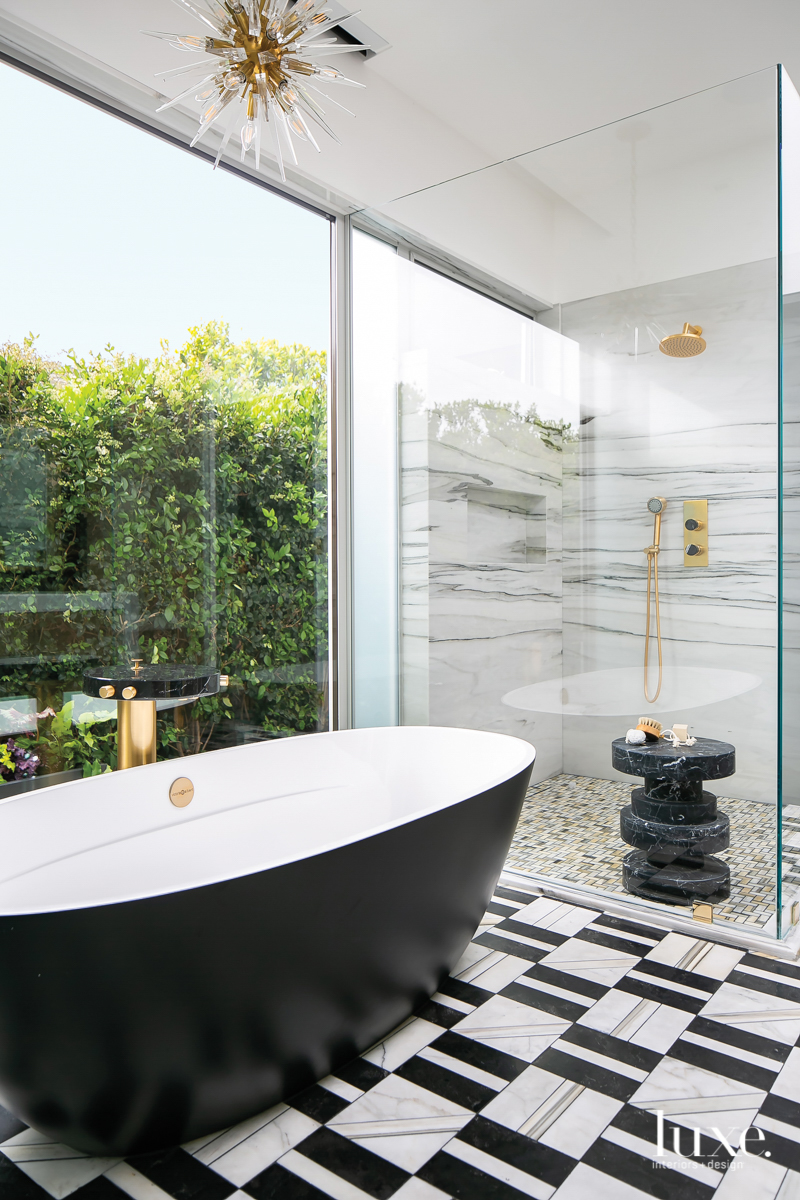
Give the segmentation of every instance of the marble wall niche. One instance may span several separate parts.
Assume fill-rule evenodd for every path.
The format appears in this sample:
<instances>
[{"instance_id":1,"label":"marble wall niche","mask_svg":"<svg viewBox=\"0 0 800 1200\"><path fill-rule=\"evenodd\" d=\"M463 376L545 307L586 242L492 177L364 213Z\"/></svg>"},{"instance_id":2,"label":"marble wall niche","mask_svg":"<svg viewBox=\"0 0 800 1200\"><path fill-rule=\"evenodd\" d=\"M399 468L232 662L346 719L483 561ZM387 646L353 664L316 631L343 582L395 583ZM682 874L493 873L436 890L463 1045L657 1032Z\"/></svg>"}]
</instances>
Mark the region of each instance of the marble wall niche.
<instances>
[{"instance_id":1,"label":"marble wall niche","mask_svg":"<svg viewBox=\"0 0 800 1200\"><path fill-rule=\"evenodd\" d=\"M557 428L535 422L535 414L567 411L568 402L559 394L472 363L426 350L406 355L402 365L401 410L401 694L403 723L460 726L510 733L530 741L538 748L534 779L541 779L561 770L561 720L558 715L525 713L502 704L502 697L514 687L555 676L561 671L561 509L563 437ZM576 347L544 328L530 327L540 354L571 354L576 369Z\"/></svg>"},{"instance_id":2,"label":"marble wall niche","mask_svg":"<svg viewBox=\"0 0 800 1200\"><path fill-rule=\"evenodd\" d=\"M664 725L684 718L696 734L732 742L737 747L737 771L729 785L732 796L772 802L776 796L777 690L777 528L778 362L776 262L767 260L569 303L547 318L580 344L581 435L564 456L563 676L626 667L638 686L642 676L647 566L643 549L652 541L652 519L646 507L649 496L667 497L659 562L665 682L673 691L670 710L641 698L626 715L602 716L563 715L564 771L613 780L609 744L637 716L651 711ZM683 563L682 502L708 497L709 567L688 570ZM748 672L761 681L752 691L698 706L699 691L686 670ZM685 321L702 325L708 350L694 359L673 359L661 354L648 330L678 332ZM634 328L639 331L639 353L634 355Z\"/></svg>"}]
</instances>

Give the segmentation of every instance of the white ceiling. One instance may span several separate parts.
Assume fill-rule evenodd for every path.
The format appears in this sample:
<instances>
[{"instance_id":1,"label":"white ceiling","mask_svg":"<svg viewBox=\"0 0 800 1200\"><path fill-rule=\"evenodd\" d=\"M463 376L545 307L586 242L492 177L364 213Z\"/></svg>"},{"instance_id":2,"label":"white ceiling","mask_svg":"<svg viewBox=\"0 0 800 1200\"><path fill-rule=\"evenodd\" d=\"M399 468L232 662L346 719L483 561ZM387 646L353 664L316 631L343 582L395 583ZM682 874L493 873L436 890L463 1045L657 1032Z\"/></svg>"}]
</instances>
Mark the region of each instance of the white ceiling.
<instances>
[{"instance_id":1,"label":"white ceiling","mask_svg":"<svg viewBox=\"0 0 800 1200\"><path fill-rule=\"evenodd\" d=\"M354 0L361 19L391 45L371 60L348 55L347 71L367 84L367 90L339 89L333 94L357 113L356 121L337 111L332 121L344 145L324 142L321 155L304 146L299 171L315 188L347 199L354 207L383 209L393 199L740 76L783 62L791 76L800 82L800 2L794 0L572 0ZM0 15L94 60L136 84L143 97L143 109L157 106L156 91L173 96L180 87L156 81L155 72L183 62L168 46L140 35L142 29L189 29L193 21L167 0L0 0ZM515 279L514 283L555 299L546 279Z\"/></svg>"},{"instance_id":2,"label":"white ceiling","mask_svg":"<svg viewBox=\"0 0 800 1200\"><path fill-rule=\"evenodd\" d=\"M347 65L371 86L369 94L343 88L335 94L359 113L356 125L343 115L335 121L346 151L307 159L308 173L324 178L329 165L338 189L364 204L380 202L473 168L524 152L778 62L800 83L800 3L792 0L556 0L352 0L363 21L390 42L390 48L367 62ZM187 28L192 22L167 0L0 0L1 10L153 88L155 71L181 61L172 51L138 33L142 28ZM359 149L357 166L346 152L348 144ZM345 159L348 171L336 168Z\"/></svg>"}]
</instances>

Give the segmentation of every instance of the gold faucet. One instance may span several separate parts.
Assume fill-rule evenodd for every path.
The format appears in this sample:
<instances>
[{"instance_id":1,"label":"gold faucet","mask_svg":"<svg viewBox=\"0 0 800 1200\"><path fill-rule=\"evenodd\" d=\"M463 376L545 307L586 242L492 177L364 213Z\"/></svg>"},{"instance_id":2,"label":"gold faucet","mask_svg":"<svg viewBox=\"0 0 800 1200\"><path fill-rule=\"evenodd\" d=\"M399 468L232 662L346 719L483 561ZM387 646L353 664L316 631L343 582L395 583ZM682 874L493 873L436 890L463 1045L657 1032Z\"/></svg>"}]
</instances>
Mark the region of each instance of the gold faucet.
<instances>
[{"instance_id":1,"label":"gold faucet","mask_svg":"<svg viewBox=\"0 0 800 1200\"><path fill-rule=\"evenodd\" d=\"M118 769L123 770L156 762L157 756L156 721L157 717L157 708L156 701L147 699L138 700L136 686L127 686L122 691L122 698L117 700L118 732ZM138 678L141 674L143 658L132 659L133 675Z\"/></svg>"}]
</instances>

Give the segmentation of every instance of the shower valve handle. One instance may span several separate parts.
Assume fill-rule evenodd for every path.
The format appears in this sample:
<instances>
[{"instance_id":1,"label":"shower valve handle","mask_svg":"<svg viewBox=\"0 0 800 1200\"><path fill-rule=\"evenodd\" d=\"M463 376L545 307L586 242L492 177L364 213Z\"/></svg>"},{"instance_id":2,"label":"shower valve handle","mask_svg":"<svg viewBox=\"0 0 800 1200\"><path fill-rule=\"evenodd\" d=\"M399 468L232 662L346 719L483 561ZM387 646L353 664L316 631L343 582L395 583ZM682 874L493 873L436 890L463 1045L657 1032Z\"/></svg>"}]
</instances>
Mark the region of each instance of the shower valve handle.
<instances>
[{"instance_id":1,"label":"shower valve handle","mask_svg":"<svg viewBox=\"0 0 800 1200\"><path fill-rule=\"evenodd\" d=\"M703 529L704 527L703 523L693 518L691 518L685 521L685 529L691 532Z\"/></svg>"},{"instance_id":2,"label":"shower valve handle","mask_svg":"<svg viewBox=\"0 0 800 1200\"><path fill-rule=\"evenodd\" d=\"M693 557L702 553L703 553L704 547L696 544L691 544L686 547L685 551L686 555Z\"/></svg>"}]
</instances>

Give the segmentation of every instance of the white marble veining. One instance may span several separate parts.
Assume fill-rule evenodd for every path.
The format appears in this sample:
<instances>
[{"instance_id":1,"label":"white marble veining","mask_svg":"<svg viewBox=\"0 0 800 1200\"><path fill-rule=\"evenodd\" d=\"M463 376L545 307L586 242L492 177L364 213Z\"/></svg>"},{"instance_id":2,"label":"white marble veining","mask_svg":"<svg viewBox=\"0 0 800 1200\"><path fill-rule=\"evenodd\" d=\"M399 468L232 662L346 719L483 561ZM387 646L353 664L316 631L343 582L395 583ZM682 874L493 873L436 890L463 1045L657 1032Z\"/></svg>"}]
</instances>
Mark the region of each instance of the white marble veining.
<instances>
[{"instance_id":1,"label":"white marble veining","mask_svg":"<svg viewBox=\"0 0 800 1200\"><path fill-rule=\"evenodd\" d=\"M535 768L537 779L559 770L561 721L557 716L513 711L501 701L508 687L555 676L561 671L561 491L563 452L561 433L533 420L567 410L572 398L560 375L549 379L549 356L562 357L573 344L548 330L530 325L526 360L517 379L494 369L429 351L409 353L404 360L401 394L401 613L402 713L403 722L460 725L513 733L542 747Z\"/></svg>"},{"instance_id":2,"label":"white marble veining","mask_svg":"<svg viewBox=\"0 0 800 1200\"><path fill-rule=\"evenodd\" d=\"M563 674L627 668L641 695L629 716L649 711L641 688L647 564L643 549L652 541L652 519L645 508L650 495L667 497L659 562L665 688L681 697L681 709L655 707L662 721L685 717L696 733L731 741L737 746L736 795L773 802L776 793L777 495L778 382L777 369L776 263L768 260L564 305L560 329L581 344L581 439L565 455L564 498ZM709 348L694 360L674 360L656 351L639 356L609 352L609 335L618 326L655 321L666 329L680 329L685 319L702 324ZM607 743L620 732L620 717L586 719L566 715L564 721L564 770L613 779ZM708 497L709 568L683 566L682 500ZM762 681L736 697L714 699L681 684L683 671L724 671L732 668Z\"/></svg>"}]
</instances>

